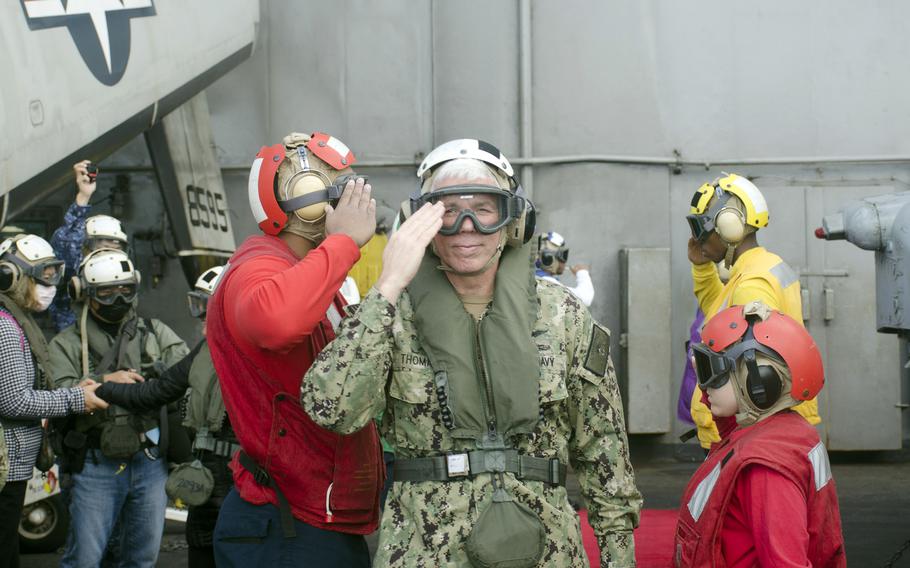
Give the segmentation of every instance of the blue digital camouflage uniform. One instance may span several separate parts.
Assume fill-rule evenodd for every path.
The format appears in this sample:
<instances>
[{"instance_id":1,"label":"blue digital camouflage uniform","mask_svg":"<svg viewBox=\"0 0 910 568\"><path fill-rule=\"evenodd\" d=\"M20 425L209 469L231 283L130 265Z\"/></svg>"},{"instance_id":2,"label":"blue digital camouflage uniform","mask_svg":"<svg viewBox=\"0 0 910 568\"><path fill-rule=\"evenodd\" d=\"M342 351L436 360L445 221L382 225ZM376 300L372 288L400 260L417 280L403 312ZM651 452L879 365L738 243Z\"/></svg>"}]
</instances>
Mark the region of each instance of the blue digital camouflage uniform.
<instances>
[{"instance_id":1,"label":"blue digital camouflage uniform","mask_svg":"<svg viewBox=\"0 0 910 568\"><path fill-rule=\"evenodd\" d=\"M65 267L64 283L68 282L71 277L76 275L82 259L82 247L86 237L85 222L91 209L91 205L81 206L74 202L68 209L64 216L63 224L55 231L50 241L57 258L64 261ZM71 307L70 299L64 286L56 295L49 309L52 320L58 333L76 322L76 316Z\"/></svg>"},{"instance_id":2,"label":"blue digital camouflage uniform","mask_svg":"<svg viewBox=\"0 0 910 568\"><path fill-rule=\"evenodd\" d=\"M597 324L580 301L561 285L537 279L539 311L533 333L539 354L541 419L532 434L515 438L515 446L522 454L570 462L577 475L599 545L603 568L635 566L632 530L637 524L641 501L630 463L620 395L609 351L609 332ZM336 339L321 352L302 383L301 402L308 414L322 426L342 434L356 431L384 409L381 432L395 446L397 458L417 458L474 450L473 441L454 439L443 424L433 372L416 330L412 305L406 291L394 307L372 288L356 311L342 322ZM492 499L491 473L478 473L474 477L448 481L394 482L382 516L378 551L374 560L376 567L469 567L464 544L481 512ZM563 487L518 478L506 472L505 485L510 493L535 512L545 527L546 541L539 566L580 567L589 566L581 540L579 521ZM599 358L600 364L590 365L590 360Z\"/></svg>"}]
</instances>

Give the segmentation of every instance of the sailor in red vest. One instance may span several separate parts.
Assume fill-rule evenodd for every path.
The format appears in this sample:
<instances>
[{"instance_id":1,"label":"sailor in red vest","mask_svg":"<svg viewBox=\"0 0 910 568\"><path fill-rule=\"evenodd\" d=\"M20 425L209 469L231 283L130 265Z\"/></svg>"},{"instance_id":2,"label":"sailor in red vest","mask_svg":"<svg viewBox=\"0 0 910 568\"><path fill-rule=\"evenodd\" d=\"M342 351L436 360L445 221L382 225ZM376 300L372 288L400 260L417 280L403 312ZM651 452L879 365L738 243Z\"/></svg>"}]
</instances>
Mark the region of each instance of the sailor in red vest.
<instances>
[{"instance_id":1,"label":"sailor in red vest","mask_svg":"<svg viewBox=\"0 0 910 568\"><path fill-rule=\"evenodd\" d=\"M287 135L282 143L261 149L250 171L249 193L252 212L264 235L249 237L232 256L208 305L207 337L229 419L242 448L232 459L234 486L221 507L213 539L217 566L256 568L291 564L301 567L369 567L370 559L364 536L378 527L379 495L385 472L377 431L373 422L351 435L339 435L316 426L298 404L301 381L316 356L332 338L346 308L338 292L349 270L360 257L360 249L375 233L375 202L365 178L353 176L354 155L339 139L320 133Z\"/></svg>"},{"instance_id":2,"label":"sailor in red vest","mask_svg":"<svg viewBox=\"0 0 910 568\"><path fill-rule=\"evenodd\" d=\"M735 416L738 427L721 442L713 446L707 458L689 482L682 499L676 535L675 563L677 567L823 567L845 567L846 563L837 495L826 450L815 429L791 408L816 396L824 384L822 361L816 344L800 323L760 302L725 309L712 318L702 331L702 342L693 348L699 387L706 391L713 415L721 417Z\"/></svg>"}]
</instances>

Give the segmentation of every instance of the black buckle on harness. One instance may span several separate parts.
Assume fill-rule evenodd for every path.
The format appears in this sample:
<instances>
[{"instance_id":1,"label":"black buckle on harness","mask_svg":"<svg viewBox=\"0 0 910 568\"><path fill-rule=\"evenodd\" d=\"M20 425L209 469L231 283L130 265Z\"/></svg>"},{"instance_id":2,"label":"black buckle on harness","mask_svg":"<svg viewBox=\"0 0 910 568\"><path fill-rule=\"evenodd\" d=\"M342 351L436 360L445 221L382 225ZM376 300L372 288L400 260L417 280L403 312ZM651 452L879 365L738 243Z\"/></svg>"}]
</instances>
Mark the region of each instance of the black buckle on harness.
<instances>
[{"instance_id":1,"label":"black buckle on harness","mask_svg":"<svg viewBox=\"0 0 910 568\"><path fill-rule=\"evenodd\" d=\"M255 481L260 485L265 486L271 486L271 478L267 471L262 468L257 466L254 471L251 472Z\"/></svg>"}]
</instances>

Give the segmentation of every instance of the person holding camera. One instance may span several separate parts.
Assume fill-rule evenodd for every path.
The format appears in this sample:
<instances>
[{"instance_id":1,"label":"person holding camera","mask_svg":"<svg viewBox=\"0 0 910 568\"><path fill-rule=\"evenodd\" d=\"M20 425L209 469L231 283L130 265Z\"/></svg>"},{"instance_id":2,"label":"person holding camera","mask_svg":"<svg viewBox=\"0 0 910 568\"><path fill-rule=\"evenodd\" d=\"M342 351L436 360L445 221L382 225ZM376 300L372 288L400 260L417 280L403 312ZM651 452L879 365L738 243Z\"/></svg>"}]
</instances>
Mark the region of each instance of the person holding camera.
<instances>
[{"instance_id":1,"label":"person holding camera","mask_svg":"<svg viewBox=\"0 0 910 568\"><path fill-rule=\"evenodd\" d=\"M163 530L166 503L165 484L167 478L164 410L139 413L113 405L105 411L79 417L56 427L63 472L71 475L70 499L71 530L60 566L98 566L101 561L116 524L120 526L120 561L123 565L152 567L156 562ZM70 281L69 288L79 314L79 321L56 336L49 345L51 375L57 388L68 387L87 377L98 382L135 382L160 375L162 371L180 361L188 352L186 345L171 329L158 320L137 317L136 312L140 275L124 251L100 248L83 258L77 277Z\"/></svg>"},{"instance_id":2,"label":"person holding camera","mask_svg":"<svg viewBox=\"0 0 910 568\"><path fill-rule=\"evenodd\" d=\"M94 395L100 385L92 381L84 381L69 388L48 390L48 345L32 314L46 310L55 293L63 272L63 263L55 257L52 247L43 239L34 235L19 235L0 244L0 489L0 567L18 567L18 528L26 490L36 464L45 471L52 463L37 464L43 441L41 418L88 412L106 408L108 404Z\"/></svg>"},{"instance_id":3,"label":"person holding camera","mask_svg":"<svg viewBox=\"0 0 910 568\"><path fill-rule=\"evenodd\" d=\"M73 165L73 169L77 190L75 201L70 206L64 216L63 224L55 230L50 242L58 258L64 261L65 269L64 282L75 275L84 255L99 248L111 248L125 250L127 246L127 236L123 231L119 220L106 215L88 216L91 206L89 202L97 187L96 180L99 170L97 166L88 160L83 160ZM57 333L76 323L76 316L71 307L70 299L67 294L58 294L48 309Z\"/></svg>"}]
</instances>

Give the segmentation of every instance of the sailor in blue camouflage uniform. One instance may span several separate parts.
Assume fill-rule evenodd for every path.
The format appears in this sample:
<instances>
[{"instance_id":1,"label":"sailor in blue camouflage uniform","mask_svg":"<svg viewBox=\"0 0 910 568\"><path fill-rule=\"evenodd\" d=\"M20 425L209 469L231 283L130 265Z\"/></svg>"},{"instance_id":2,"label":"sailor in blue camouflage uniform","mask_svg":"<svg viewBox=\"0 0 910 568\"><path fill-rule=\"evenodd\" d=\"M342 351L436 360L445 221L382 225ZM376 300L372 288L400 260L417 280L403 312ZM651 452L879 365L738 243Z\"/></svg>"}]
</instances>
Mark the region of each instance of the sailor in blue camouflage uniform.
<instances>
[{"instance_id":1,"label":"sailor in blue camouflage uniform","mask_svg":"<svg viewBox=\"0 0 910 568\"><path fill-rule=\"evenodd\" d=\"M64 261L65 269L64 282L68 282L77 272L84 254L98 248L111 248L125 250L127 245L127 238L121 227L119 220L105 215L88 216L91 209L90 200L97 188L95 173L90 173L91 161L83 160L73 165L77 191L76 198L65 213L63 223L53 234L50 243L54 250L56 257ZM48 310L57 333L76 323L76 316L71 307L71 301L67 293L58 293Z\"/></svg>"}]
</instances>

